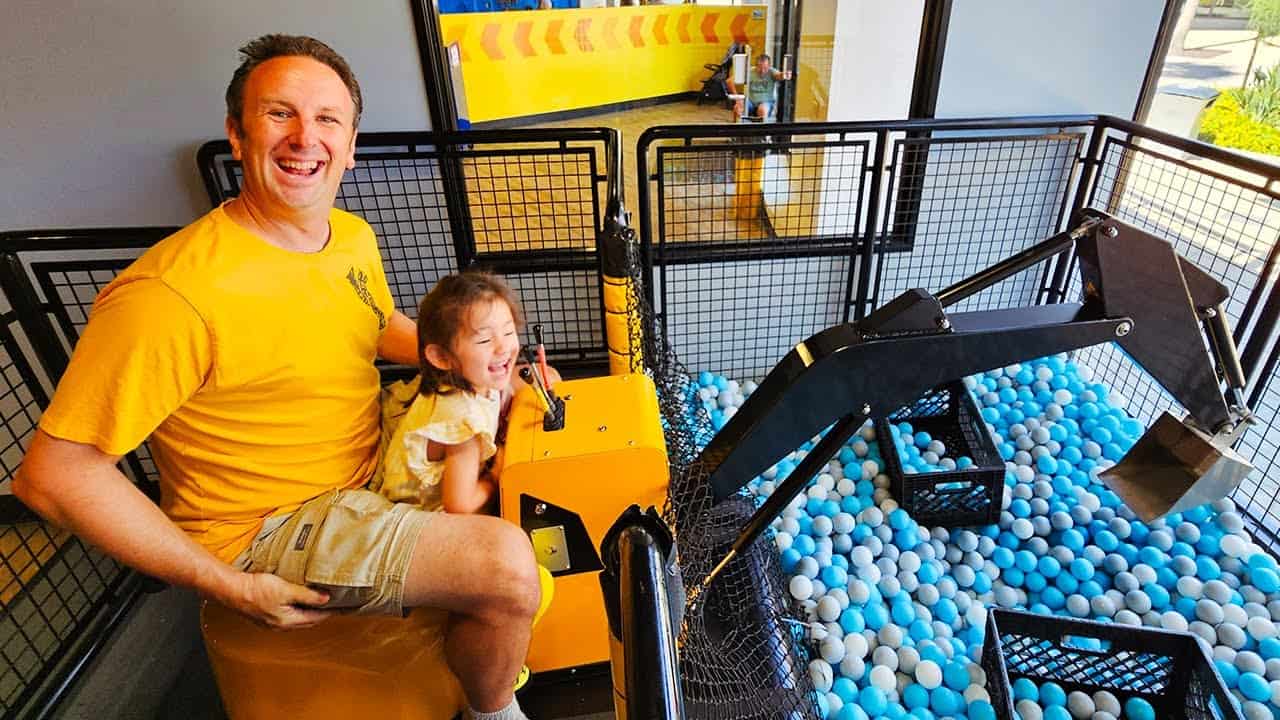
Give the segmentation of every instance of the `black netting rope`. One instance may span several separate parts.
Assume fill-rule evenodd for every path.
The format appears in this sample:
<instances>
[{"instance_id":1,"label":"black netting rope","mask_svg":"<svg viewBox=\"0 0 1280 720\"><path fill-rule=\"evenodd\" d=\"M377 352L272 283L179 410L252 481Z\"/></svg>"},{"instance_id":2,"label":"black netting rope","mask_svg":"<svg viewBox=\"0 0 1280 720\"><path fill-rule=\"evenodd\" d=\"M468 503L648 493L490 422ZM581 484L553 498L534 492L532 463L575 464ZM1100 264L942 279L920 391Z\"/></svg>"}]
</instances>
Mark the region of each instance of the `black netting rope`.
<instances>
[{"instance_id":1,"label":"black netting rope","mask_svg":"<svg viewBox=\"0 0 1280 720\"><path fill-rule=\"evenodd\" d=\"M729 565L710 586L699 609L688 611L677 647L686 713L690 719L725 720L794 720L817 717L814 688L807 672L809 657L803 642L803 613L787 591L786 581L773 540L767 532ZM670 466L670 486L663 517L675 534L680 568L685 588L696 587L722 559L756 505L745 495L715 505L706 470L697 460L699 452L714 433L709 415L696 400L696 383L674 352L640 290L642 277L638 246L628 243L628 266L635 290L629 297L630 338L632 371L647 373L655 383Z\"/></svg>"}]
</instances>

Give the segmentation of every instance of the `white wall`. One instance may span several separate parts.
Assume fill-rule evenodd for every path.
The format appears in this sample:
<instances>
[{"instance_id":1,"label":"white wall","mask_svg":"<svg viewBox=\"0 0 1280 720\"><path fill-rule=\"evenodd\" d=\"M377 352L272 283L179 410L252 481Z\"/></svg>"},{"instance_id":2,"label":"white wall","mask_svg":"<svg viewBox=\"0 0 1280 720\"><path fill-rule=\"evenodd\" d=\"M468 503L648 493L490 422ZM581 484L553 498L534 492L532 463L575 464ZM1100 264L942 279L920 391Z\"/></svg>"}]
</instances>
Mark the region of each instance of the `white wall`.
<instances>
[{"instance_id":1,"label":"white wall","mask_svg":"<svg viewBox=\"0 0 1280 720\"><path fill-rule=\"evenodd\" d=\"M195 151L204 140L223 137L224 91L238 60L237 47L268 31L312 35L327 42L348 59L362 84L365 106L362 131L428 129L429 117L408 1L362 4L328 0L227 0L215 3L178 3L150 0L110 3L57 0L10 0L0 23L0 204L0 230L48 227L184 224L210 207L194 165Z\"/></svg>"},{"instance_id":2,"label":"white wall","mask_svg":"<svg viewBox=\"0 0 1280 720\"><path fill-rule=\"evenodd\" d=\"M1047 0L954 0L945 52L936 114L938 118L1078 113L1105 113L1130 118L1134 111L1164 6L1163 0L1075 0L1066 3Z\"/></svg>"},{"instance_id":3,"label":"white wall","mask_svg":"<svg viewBox=\"0 0 1280 720\"><path fill-rule=\"evenodd\" d=\"M924 6L923 0L902 0L894 2L874 2L859 0L854 2L836 2L835 25L828 116L830 121L865 120L890 120L906 118L909 109L918 41Z\"/></svg>"}]
</instances>

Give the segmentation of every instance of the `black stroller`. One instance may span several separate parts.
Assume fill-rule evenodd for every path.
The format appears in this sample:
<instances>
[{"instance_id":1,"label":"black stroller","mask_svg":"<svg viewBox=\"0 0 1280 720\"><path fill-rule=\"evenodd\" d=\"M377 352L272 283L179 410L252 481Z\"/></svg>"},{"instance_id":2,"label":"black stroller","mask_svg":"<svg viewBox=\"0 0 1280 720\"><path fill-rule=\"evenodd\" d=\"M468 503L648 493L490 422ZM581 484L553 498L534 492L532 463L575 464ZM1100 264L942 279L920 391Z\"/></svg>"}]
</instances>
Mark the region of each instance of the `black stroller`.
<instances>
[{"instance_id":1,"label":"black stroller","mask_svg":"<svg viewBox=\"0 0 1280 720\"><path fill-rule=\"evenodd\" d=\"M727 101L729 96L727 81L732 71L732 59L735 54L747 52L748 46L744 43L736 43L731 44L720 64L704 64L705 68L712 72L711 76L703 80L703 84L697 103L700 107L706 100L713 103L723 103Z\"/></svg>"}]
</instances>

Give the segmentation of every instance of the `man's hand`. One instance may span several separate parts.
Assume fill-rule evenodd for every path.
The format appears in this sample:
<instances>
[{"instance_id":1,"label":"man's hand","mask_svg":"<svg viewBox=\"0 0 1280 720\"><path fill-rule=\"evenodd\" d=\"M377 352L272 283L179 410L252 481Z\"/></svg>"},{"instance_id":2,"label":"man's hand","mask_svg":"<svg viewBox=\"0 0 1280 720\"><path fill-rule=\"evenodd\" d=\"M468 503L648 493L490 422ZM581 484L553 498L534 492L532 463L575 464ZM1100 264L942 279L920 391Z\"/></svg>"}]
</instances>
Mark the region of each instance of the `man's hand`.
<instances>
[{"instance_id":1,"label":"man's hand","mask_svg":"<svg viewBox=\"0 0 1280 720\"><path fill-rule=\"evenodd\" d=\"M313 626L334 615L337 611L320 608L330 599L326 593L291 583L275 575L267 573L241 573L233 592L216 600L263 626L275 629L295 629Z\"/></svg>"}]
</instances>

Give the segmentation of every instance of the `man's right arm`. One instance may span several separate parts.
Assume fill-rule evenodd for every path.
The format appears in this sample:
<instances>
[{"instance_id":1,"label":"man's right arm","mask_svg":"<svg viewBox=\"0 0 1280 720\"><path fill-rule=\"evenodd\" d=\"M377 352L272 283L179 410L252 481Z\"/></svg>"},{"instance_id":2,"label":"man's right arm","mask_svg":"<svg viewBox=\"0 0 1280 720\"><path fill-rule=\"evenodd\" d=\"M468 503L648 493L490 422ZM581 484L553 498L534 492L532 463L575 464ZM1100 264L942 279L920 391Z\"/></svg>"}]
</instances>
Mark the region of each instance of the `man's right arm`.
<instances>
[{"instance_id":1,"label":"man's right arm","mask_svg":"<svg viewBox=\"0 0 1280 720\"><path fill-rule=\"evenodd\" d=\"M13 493L39 515L68 530L123 563L167 583L192 588L268 626L284 628L313 625L332 613L300 605L322 605L328 598L322 593L287 582L273 575L241 573L213 556L168 520L161 510L118 470L119 457L108 455L90 445L59 439L37 430L12 485Z\"/></svg>"},{"instance_id":2,"label":"man's right arm","mask_svg":"<svg viewBox=\"0 0 1280 720\"><path fill-rule=\"evenodd\" d=\"M144 278L116 284L104 291L97 300L49 406L45 411L14 482L14 493L41 516L69 530L129 566L169 583L193 588L265 624L284 627L313 624L323 617L321 610L298 611L293 604L323 604L325 596L271 575L240 573L195 543L117 469L119 458L139 445L167 418L212 380L214 344L201 316L175 291L159 279Z\"/></svg>"}]
</instances>

